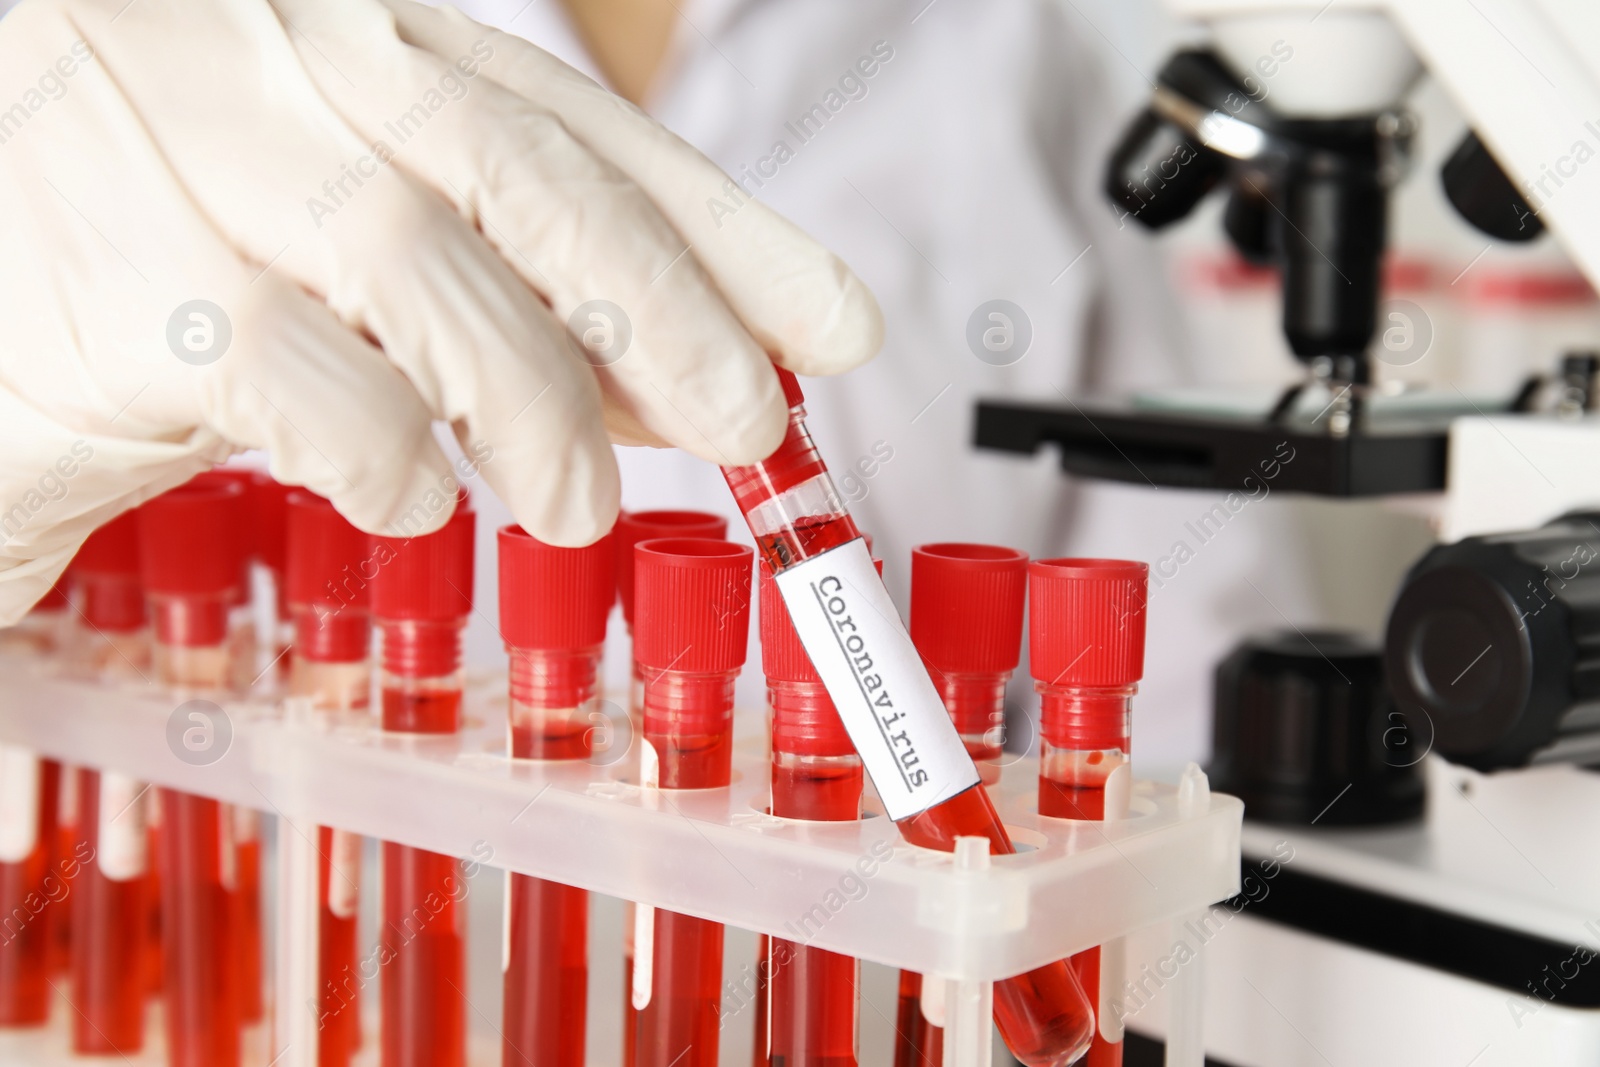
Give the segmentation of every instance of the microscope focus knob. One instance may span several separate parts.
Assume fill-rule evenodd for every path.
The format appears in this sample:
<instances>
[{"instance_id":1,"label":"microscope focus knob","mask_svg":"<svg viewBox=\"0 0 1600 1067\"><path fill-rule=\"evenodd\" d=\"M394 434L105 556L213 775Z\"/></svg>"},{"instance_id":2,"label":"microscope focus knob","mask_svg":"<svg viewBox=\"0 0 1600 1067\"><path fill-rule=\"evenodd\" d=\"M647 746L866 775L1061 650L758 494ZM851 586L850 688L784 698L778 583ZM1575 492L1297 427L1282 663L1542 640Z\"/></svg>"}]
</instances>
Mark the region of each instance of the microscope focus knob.
<instances>
[{"instance_id":1,"label":"microscope focus knob","mask_svg":"<svg viewBox=\"0 0 1600 1067\"><path fill-rule=\"evenodd\" d=\"M1441 179L1446 196L1462 217L1486 235L1510 242L1526 242L1534 240L1544 232L1544 225L1474 132L1469 131L1441 169Z\"/></svg>"},{"instance_id":2,"label":"microscope focus knob","mask_svg":"<svg viewBox=\"0 0 1600 1067\"><path fill-rule=\"evenodd\" d=\"M1600 756L1600 537L1599 514L1571 514L1536 530L1469 538L1430 550L1408 573L1390 613L1384 658L1396 704L1417 735L1433 734L1433 749L1448 760L1485 771L1553 760L1590 762Z\"/></svg>"},{"instance_id":3,"label":"microscope focus knob","mask_svg":"<svg viewBox=\"0 0 1600 1067\"><path fill-rule=\"evenodd\" d=\"M1384 824L1415 818L1422 812L1423 790L1417 765L1424 754L1388 700L1379 650L1370 641L1345 633L1289 631L1245 640L1216 669L1212 761L1208 771L1214 788L1240 797L1251 820L1318 826Z\"/></svg>"}]
</instances>

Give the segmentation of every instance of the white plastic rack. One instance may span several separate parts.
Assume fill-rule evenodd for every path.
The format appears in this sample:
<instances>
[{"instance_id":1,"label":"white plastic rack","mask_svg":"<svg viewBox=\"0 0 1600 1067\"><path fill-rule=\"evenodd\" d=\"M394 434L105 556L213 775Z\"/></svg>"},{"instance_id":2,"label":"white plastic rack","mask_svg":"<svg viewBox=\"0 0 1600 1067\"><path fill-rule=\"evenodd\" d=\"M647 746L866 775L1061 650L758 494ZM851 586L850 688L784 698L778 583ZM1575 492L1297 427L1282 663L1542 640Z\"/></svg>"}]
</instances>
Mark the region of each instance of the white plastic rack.
<instances>
[{"instance_id":1,"label":"white plastic rack","mask_svg":"<svg viewBox=\"0 0 1600 1067\"><path fill-rule=\"evenodd\" d=\"M315 825L329 825L760 932L945 979L946 1067L988 1067L992 982L1157 924L1178 921L1238 891L1242 804L1209 791L1203 774L1191 767L1178 787L1133 783L1129 818L1101 824L1042 818L1035 811L1037 763L1025 759L1007 768L991 793L1021 852L992 858L978 838L949 855L906 845L882 815L844 824L808 824L769 816L766 755L749 737L739 746L730 788L665 793L638 787L621 759L607 766L510 760L506 757L504 676L470 679L463 733L428 739L384 733L367 720L327 716L291 701L219 700L226 721L209 753L189 752L177 739L191 723L177 710L185 698L148 686L109 687L75 680L47 661L0 658L0 739L76 765L121 771L151 782L251 807L288 821L296 832L280 832L275 1002L312 1004L316 970L308 948L315 920ZM316 1019L308 1010L280 1013L274 1039L274 1067L312 1067ZM1199 1014L1168 1032L1168 1063L1200 1066ZM1180 973L1173 1003L1198 1005L1200 967ZM1117 1026L1107 1002L1102 1027Z\"/></svg>"}]
</instances>

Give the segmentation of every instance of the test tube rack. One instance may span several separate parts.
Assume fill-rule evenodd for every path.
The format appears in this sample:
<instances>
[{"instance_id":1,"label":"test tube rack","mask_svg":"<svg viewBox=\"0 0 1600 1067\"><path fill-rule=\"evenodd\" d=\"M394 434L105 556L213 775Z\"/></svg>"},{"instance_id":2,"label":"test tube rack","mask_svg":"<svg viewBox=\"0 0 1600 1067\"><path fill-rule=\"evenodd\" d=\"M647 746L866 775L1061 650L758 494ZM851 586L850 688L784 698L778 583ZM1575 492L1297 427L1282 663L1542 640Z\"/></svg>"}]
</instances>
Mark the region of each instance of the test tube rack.
<instances>
[{"instance_id":1,"label":"test tube rack","mask_svg":"<svg viewBox=\"0 0 1600 1067\"><path fill-rule=\"evenodd\" d=\"M317 713L298 701L208 696L222 709L225 727L211 738L221 751L179 755L186 697L144 684L105 685L82 681L49 660L0 658L0 741L78 766L105 769L275 815L297 833L281 831L274 999L280 1006L313 1004L317 858L313 826L328 825L727 924L943 979L946 1067L989 1067L992 982L1159 924L1178 922L1239 891L1242 803L1209 791L1204 774L1191 765L1178 786L1131 783L1128 819L1094 823L1042 818L1036 814L1037 762L1024 758L1007 767L991 792L1020 854L991 857L981 839L964 839L954 855L907 846L888 819L873 813L858 823L807 824L769 816L766 753L748 736L737 750L731 787L670 793L641 789L625 757L606 765L512 760L506 757L504 676L473 675L468 683L465 729L458 735L433 738L385 734L368 718ZM1168 1064L1200 1067L1199 967L1181 972L1168 1034ZM316 1018L310 1009L277 1013L273 1067L314 1066Z\"/></svg>"}]
</instances>

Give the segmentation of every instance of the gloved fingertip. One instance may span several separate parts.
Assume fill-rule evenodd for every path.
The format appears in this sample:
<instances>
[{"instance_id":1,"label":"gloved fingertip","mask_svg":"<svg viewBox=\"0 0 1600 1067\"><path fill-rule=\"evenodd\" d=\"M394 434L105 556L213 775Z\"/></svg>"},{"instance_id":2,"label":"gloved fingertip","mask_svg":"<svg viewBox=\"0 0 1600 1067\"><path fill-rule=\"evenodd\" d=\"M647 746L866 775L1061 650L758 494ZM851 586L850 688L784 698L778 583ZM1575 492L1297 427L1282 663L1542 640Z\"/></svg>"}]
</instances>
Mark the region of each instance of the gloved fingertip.
<instances>
[{"instance_id":1,"label":"gloved fingertip","mask_svg":"<svg viewBox=\"0 0 1600 1067\"><path fill-rule=\"evenodd\" d=\"M829 256L831 277L827 283L813 288L821 298L813 308L802 309L799 318L805 324L794 341L780 345L776 357L781 365L801 376L827 376L845 373L871 360L881 350L885 330L883 316L873 293L841 260Z\"/></svg>"},{"instance_id":2,"label":"gloved fingertip","mask_svg":"<svg viewBox=\"0 0 1600 1067\"><path fill-rule=\"evenodd\" d=\"M743 398L734 410L738 413L726 419L714 440L706 439L709 449L696 448L690 442L689 450L712 462L727 466L740 466L761 462L778 449L786 434L788 422L788 405L776 372L764 374L755 394Z\"/></svg>"},{"instance_id":3,"label":"gloved fingertip","mask_svg":"<svg viewBox=\"0 0 1600 1067\"><path fill-rule=\"evenodd\" d=\"M337 510L354 525L367 533L384 536L416 536L440 530L454 513L459 485L449 464L436 449L431 449L435 454L418 457L408 464L402 476L396 479L386 492L374 492L371 485L329 494Z\"/></svg>"},{"instance_id":4,"label":"gloved fingertip","mask_svg":"<svg viewBox=\"0 0 1600 1067\"><path fill-rule=\"evenodd\" d=\"M497 486L519 524L532 536L548 544L560 547L583 547L593 543L611 531L620 512L620 478L611 448L601 432L594 442L569 454L557 482L531 483L524 487Z\"/></svg>"}]
</instances>

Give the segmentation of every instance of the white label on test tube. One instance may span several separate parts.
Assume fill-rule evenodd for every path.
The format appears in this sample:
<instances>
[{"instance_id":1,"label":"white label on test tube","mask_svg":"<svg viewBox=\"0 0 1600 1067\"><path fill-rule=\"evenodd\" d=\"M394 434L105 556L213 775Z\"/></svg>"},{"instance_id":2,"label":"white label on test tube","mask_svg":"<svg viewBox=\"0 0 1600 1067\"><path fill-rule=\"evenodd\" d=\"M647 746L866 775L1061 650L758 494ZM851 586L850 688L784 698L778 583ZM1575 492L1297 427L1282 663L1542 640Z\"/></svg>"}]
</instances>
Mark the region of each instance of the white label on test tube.
<instances>
[{"instance_id":1,"label":"white label on test tube","mask_svg":"<svg viewBox=\"0 0 1600 1067\"><path fill-rule=\"evenodd\" d=\"M33 750L11 745L0 745L0 863L21 863L33 853L38 841L40 762Z\"/></svg>"},{"instance_id":2,"label":"white label on test tube","mask_svg":"<svg viewBox=\"0 0 1600 1067\"><path fill-rule=\"evenodd\" d=\"M631 1003L636 1012L645 1010L649 1005L653 992L653 963L654 907L640 904L635 906L633 934L634 962L632 974Z\"/></svg>"},{"instance_id":3,"label":"white label on test tube","mask_svg":"<svg viewBox=\"0 0 1600 1067\"><path fill-rule=\"evenodd\" d=\"M233 832L236 846L257 842L259 838L259 827L260 815L257 810L248 806L232 806Z\"/></svg>"},{"instance_id":4,"label":"white label on test tube","mask_svg":"<svg viewBox=\"0 0 1600 1067\"><path fill-rule=\"evenodd\" d=\"M357 913L359 902L362 841L360 835L337 829L331 829L328 904L330 912L339 919L349 919Z\"/></svg>"},{"instance_id":5,"label":"white label on test tube","mask_svg":"<svg viewBox=\"0 0 1600 1067\"><path fill-rule=\"evenodd\" d=\"M775 578L802 643L839 712L842 721L892 820L911 817L979 784L979 774L875 568L864 540L858 539L794 565Z\"/></svg>"},{"instance_id":6,"label":"white label on test tube","mask_svg":"<svg viewBox=\"0 0 1600 1067\"><path fill-rule=\"evenodd\" d=\"M63 828L74 828L78 825L79 775L77 768L64 766L61 771L58 799L59 822Z\"/></svg>"},{"instance_id":7,"label":"white label on test tube","mask_svg":"<svg viewBox=\"0 0 1600 1067\"><path fill-rule=\"evenodd\" d=\"M103 875L111 881L127 881L143 876L148 868L149 829L146 816L151 807L142 798L148 788L144 782L108 770L101 774L98 804L98 852L96 857Z\"/></svg>"},{"instance_id":8,"label":"white label on test tube","mask_svg":"<svg viewBox=\"0 0 1600 1067\"><path fill-rule=\"evenodd\" d=\"M649 1005L653 992L653 963L654 907L635 903L633 908L631 948L633 959L632 982L630 994L632 1007L637 1011L642 1011ZM641 738L641 785L649 790L659 788L659 756L650 740Z\"/></svg>"},{"instance_id":9,"label":"white label on test tube","mask_svg":"<svg viewBox=\"0 0 1600 1067\"><path fill-rule=\"evenodd\" d=\"M38 844L38 755L31 749L23 749L17 745L0 745L0 861L4 864L18 864L34 854L34 846Z\"/></svg>"},{"instance_id":10,"label":"white label on test tube","mask_svg":"<svg viewBox=\"0 0 1600 1067\"><path fill-rule=\"evenodd\" d=\"M507 869L504 874L502 925L502 974L509 973L511 957L514 873Z\"/></svg>"},{"instance_id":11,"label":"white label on test tube","mask_svg":"<svg viewBox=\"0 0 1600 1067\"><path fill-rule=\"evenodd\" d=\"M237 846L235 835L235 822L233 814L233 805L218 802L218 814L217 818L218 834L219 876L224 890L235 891L239 888Z\"/></svg>"}]
</instances>

